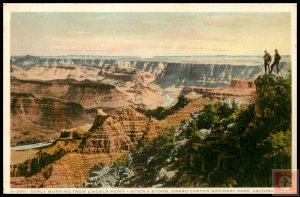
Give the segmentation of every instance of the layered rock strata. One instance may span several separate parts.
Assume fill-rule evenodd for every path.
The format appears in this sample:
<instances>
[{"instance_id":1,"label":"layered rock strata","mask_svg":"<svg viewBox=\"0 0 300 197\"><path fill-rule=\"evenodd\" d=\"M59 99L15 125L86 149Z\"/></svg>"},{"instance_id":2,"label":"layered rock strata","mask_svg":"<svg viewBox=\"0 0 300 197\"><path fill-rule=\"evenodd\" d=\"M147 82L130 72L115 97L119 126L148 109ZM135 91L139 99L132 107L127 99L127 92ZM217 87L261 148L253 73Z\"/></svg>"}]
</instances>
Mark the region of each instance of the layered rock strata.
<instances>
[{"instance_id":1,"label":"layered rock strata","mask_svg":"<svg viewBox=\"0 0 300 197\"><path fill-rule=\"evenodd\" d=\"M122 110L121 114L113 116L109 116L104 112L100 109L97 110L97 114L93 125L86 136L82 140L79 152L90 154L93 153L106 153L117 152L123 150L129 150L135 145L142 139L150 141L157 136L157 134L150 119L131 108L126 108Z\"/></svg>"}]
</instances>

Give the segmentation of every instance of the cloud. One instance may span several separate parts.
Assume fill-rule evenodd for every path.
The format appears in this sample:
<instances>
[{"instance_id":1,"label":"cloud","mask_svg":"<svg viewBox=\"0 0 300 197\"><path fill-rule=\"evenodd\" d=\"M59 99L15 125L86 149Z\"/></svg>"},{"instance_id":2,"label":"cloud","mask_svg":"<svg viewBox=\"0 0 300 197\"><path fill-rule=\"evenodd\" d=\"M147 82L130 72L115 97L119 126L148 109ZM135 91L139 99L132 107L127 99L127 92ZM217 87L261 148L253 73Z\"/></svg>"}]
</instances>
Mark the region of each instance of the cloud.
<instances>
[{"instance_id":1,"label":"cloud","mask_svg":"<svg viewBox=\"0 0 300 197\"><path fill-rule=\"evenodd\" d=\"M46 39L46 40L52 42L50 43L60 42L64 41L64 38L62 36L54 35L50 35L52 36L48 36Z\"/></svg>"},{"instance_id":2,"label":"cloud","mask_svg":"<svg viewBox=\"0 0 300 197\"><path fill-rule=\"evenodd\" d=\"M50 35L46 37L45 38L45 42L49 43L50 45L52 44L63 43L67 44L78 43L83 43L81 42L86 41L92 37L93 37L91 32L85 31L70 31L68 32L63 33L65 34L55 35Z\"/></svg>"},{"instance_id":3,"label":"cloud","mask_svg":"<svg viewBox=\"0 0 300 197\"><path fill-rule=\"evenodd\" d=\"M141 23L148 24L166 24L171 23L169 21L159 20L146 20Z\"/></svg>"},{"instance_id":4,"label":"cloud","mask_svg":"<svg viewBox=\"0 0 300 197\"><path fill-rule=\"evenodd\" d=\"M174 26L181 25L196 25L198 21L195 19L175 19L173 20L146 20L142 22L143 24L156 25L176 25Z\"/></svg>"},{"instance_id":5,"label":"cloud","mask_svg":"<svg viewBox=\"0 0 300 197\"><path fill-rule=\"evenodd\" d=\"M216 16L205 16L199 19L199 22L207 26L223 27L242 26L246 26L252 20L248 17L250 16L246 16L228 15L218 15Z\"/></svg>"},{"instance_id":6,"label":"cloud","mask_svg":"<svg viewBox=\"0 0 300 197\"><path fill-rule=\"evenodd\" d=\"M89 21L92 22L105 20L107 17L105 16L100 16L98 17L92 17L85 19L85 21Z\"/></svg>"},{"instance_id":7,"label":"cloud","mask_svg":"<svg viewBox=\"0 0 300 197\"><path fill-rule=\"evenodd\" d=\"M185 31L179 32L173 32L161 34L160 38L165 39L175 40L200 41L205 41L222 42L230 42L234 40L233 38L222 36L220 36L206 35L197 31Z\"/></svg>"},{"instance_id":8,"label":"cloud","mask_svg":"<svg viewBox=\"0 0 300 197\"><path fill-rule=\"evenodd\" d=\"M205 49L204 48L200 46L195 45L197 46L191 45L183 44L176 47L177 51L178 50L188 51L186 50L191 51L197 51Z\"/></svg>"},{"instance_id":9,"label":"cloud","mask_svg":"<svg viewBox=\"0 0 300 197\"><path fill-rule=\"evenodd\" d=\"M232 15L210 15L200 16L193 18L183 19L185 18L177 18L173 20L163 20L165 19L159 20L147 20L143 21L144 24L155 25L163 25L182 26L203 25L207 26L220 27L244 26L245 26L253 19L248 15L249 16L241 15L237 15L233 13Z\"/></svg>"},{"instance_id":10,"label":"cloud","mask_svg":"<svg viewBox=\"0 0 300 197\"><path fill-rule=\"evenodd\" d=\"M90 35L91 33L92 32L82 31L70 31L69 34L74 35Z\"/></svg>"},{"instance_id":11,"label":"cloud","mask_svg":"<svg viewBox=\"0 0 300 197\"><path fill-rule=\"evenodd\" d=\"M156 42L151 42L144 40L133 40L123 39L104 37L97 37L92 41L84 42L78 41L74 42L70 42L70 40L55 44L52 49L60 53L70 53L68 54L74 53L79 54L80 52L98 54L114 55L121 54L147 55L145 53L147 51L168 51L174 49L174 45L164 43Z\"/></svg>"}]
</instances>

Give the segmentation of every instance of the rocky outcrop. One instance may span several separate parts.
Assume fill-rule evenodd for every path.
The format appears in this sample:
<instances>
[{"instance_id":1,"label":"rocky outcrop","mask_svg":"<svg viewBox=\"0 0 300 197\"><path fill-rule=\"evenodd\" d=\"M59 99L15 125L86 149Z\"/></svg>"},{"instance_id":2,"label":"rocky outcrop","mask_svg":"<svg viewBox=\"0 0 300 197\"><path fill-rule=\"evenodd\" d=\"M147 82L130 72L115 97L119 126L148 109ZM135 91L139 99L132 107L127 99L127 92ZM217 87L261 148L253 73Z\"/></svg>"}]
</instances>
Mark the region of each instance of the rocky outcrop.
<instances>
[{"instance_id":1,"label":"rocky outcrop","mask_svg":"<svg viewBox=\"0 0 300 197\"><path fill-rule=\"evenodd\" d=\"M90 130L88 135L87 135L86 139L83 139L82 144L82 153L107 153L116 152L122 150L128 150L131 145L129 138L124 131L121 124L117 120L115 117L108 117L106 113L105 113L100 109L98 109L96 117L93 125Z\"/></svg>"},{"instance_id":2,"label":"rocky outcrop","mask_svg":"<svg viewBox=\"0 0 300 197\"><path fill-rule=\"evenodd\" d=\"M121 114L114 116L109 116L104 112L100 109L98 109L94 123L89 132L85 137L83 137L81 146L79 151L83 153L105 153L118 152L122 150L129 150L137 144L142 138L150 142L157 135L153 124L150 119L143 115L137 112L132 108L126 108L122 110Z\"/></svg>"},{"instance_id":3,"label":"rocky outcrop","mask_svg":"<svg viewBox=\"0 0 300 197\"><path fill-rule=\"evenodd\" d=\"M234 88L246 89L249 88L255 88L255 85L253 81L239 80L231 80L231 87Z\"/></svg>"},{"instance_id":4,"label":"rocky outcrop","mask_svg":"<svg viewBox=\"0 0 300 197\"><path fill-rule=\"evenodd\" d=\"M79 146L81 140L75 139L68 140L61 138L54 142L50 145L39 150L34 157L25 161L21 163L16 163L10 166L11 177L19 177L23 176L25 177L29 177L38 173L46 166L59 159L66 154L77 150Z\"/></svg>"},{"instance_id":5,"label":"rocky outcrop","mask_svg":"<svg viewBox=\"0 0 300 197\"><path fill-rule=\"evenodd\" d=\"M156 76L157 76L162 72L166 65L166 63L158 61L135 61L137 62L133 62L133 67L138 68L136 69L142 70L146 72L149 72L155 75Z\"/></svg>"},{"instance_id":6,"label":"rocky outcrop","mask_svg":"<svg viewBox=\"0 0 300 197\"><path fill-rule=\"evenodd\" d=\"M154 79L155 81L155 75L148 72L144 72L140 70L136 69L133 68L129 66L130 67L121 69L118 67L113 68L111 67L105 67L101 69L98 74L106 78L110 79L119 80L125 82L145 83L148 83L153 81Z\"/></svg>"},{"instance_id":7,"label":"rocky outcrop","mask_svg":"<svg viewBox=\"0 0 300 197\"><path fill-rule=\"evenodd\" d=\"M225 88L221 89L201 87L184 87L181 92L180 94L185 95L189 94L190 93L196 93L200 96L202 96L208 98L216 98L220 99L235 98L242 98L247 100L251 99L255 91L255 88L253 87L251 82L245 82L247 83L243 83L239 84L235 83L235 88L229 87L231 88Z\"/></svg>"},{"instance_id":8,"label":"rocky outcrop","mask_svg":"<svg viewBox=\"0 0 300 197\"><path fill-rule=\"evenodd\" d=\"M29 177L20 176L18 177L10 177L11 184L9 185L13 188L76 188L82 188L88 177L90 169L97 164L109 164L121 157L124 153L100 154L93 155L81 154L73 152L63 156L62 158L44 167L41 171L36 174Z\"/></svg>"},{"instance_id":9,"label":"rocky outcrop","mask_svg":"<svg viewBox=\"0 0 300 197\"><path fill-rule=\"evenodd\" d=\"M56 160L60 159L66 152L65 150L61 149L60 150L54 153L55 154L51 154L44 152L40 151L38 152L36 157L30 160L26 160L25 162L18 164L12 165L10 168L10 176L13 177L28 177L33 175L40 171L42 168Z\"/></svg>"}]
</instances>

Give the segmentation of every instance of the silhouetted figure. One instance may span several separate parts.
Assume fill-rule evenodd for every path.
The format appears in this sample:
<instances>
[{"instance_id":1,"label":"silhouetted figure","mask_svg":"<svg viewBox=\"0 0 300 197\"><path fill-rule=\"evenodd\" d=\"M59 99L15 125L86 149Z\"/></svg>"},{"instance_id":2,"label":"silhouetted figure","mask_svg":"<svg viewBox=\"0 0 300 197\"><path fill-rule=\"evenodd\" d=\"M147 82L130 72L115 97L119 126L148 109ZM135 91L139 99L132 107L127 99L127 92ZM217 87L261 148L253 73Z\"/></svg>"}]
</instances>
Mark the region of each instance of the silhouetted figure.
<instances>
[{"instance_id":1,"label":"silhouetted figure","mask_svg":"<svg viewBox=\"0 0 300 197\"><path fill-rule=\"evenodd\" d=\"M274 67L276 64L277 72L278 73L280 71L278 65L279 67L279 62L281 58L281 56L279 54L277 49L275 49L274 61L272 65L271 64L271 68L270 73L272 73Z\"/></svg>"},{"instance_id":2,"label":"silhouetted figure","mask_svg":"<svg viewBox=\"0 0 300 197\"><path fill-rule=\"evenodd\" d=\"M265 52L264 50L265 54L263 58L264 60L265 74L269 73L270 71L270 63L272 59L271 55L265 50Z\"/></svg>"}]
</instances>

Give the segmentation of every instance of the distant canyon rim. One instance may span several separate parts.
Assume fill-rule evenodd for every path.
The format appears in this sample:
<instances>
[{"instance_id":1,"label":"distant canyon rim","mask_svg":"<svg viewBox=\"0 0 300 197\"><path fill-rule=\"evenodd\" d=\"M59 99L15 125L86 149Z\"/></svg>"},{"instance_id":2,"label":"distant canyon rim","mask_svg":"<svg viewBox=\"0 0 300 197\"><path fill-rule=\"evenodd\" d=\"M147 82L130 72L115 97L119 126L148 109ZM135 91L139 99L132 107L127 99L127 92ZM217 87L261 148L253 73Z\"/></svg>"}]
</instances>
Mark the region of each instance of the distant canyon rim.
<instances>
[{"instance_id":1,"label":"distant canyon rim","mask_svg":"<svg viewBox=\"0 0 300 197\"><path fill-rule=\"evenodd\" d=\"M11 151L11 186L16 187L82 187L87 179L89 172L94 165L112 163L131 150L139 144L141 140L150 142L165 130L179 125L181 121L186 121L190 119L190 114L202 109L204 105L218 101L226 102L234 100L238 102L250 102L253 98L255 90L254 80L264 73L262 56L217 56L161 57L146 58L132 57L74 56L28 56L12 56L10 61L11 87L11 110L10 114L11 122L11 147L20 148ZM173 110L181 95L190 102L183 107L176 110L161 120L146 115L140 112L158 109ZM290 57L285 55L279 64L283 75L291 70ZM74 160L80 161L72 167ZM80 176L75 173L81 168ZM44 145L33 146L45 142Z\"/></svg>"}]
</instances>

